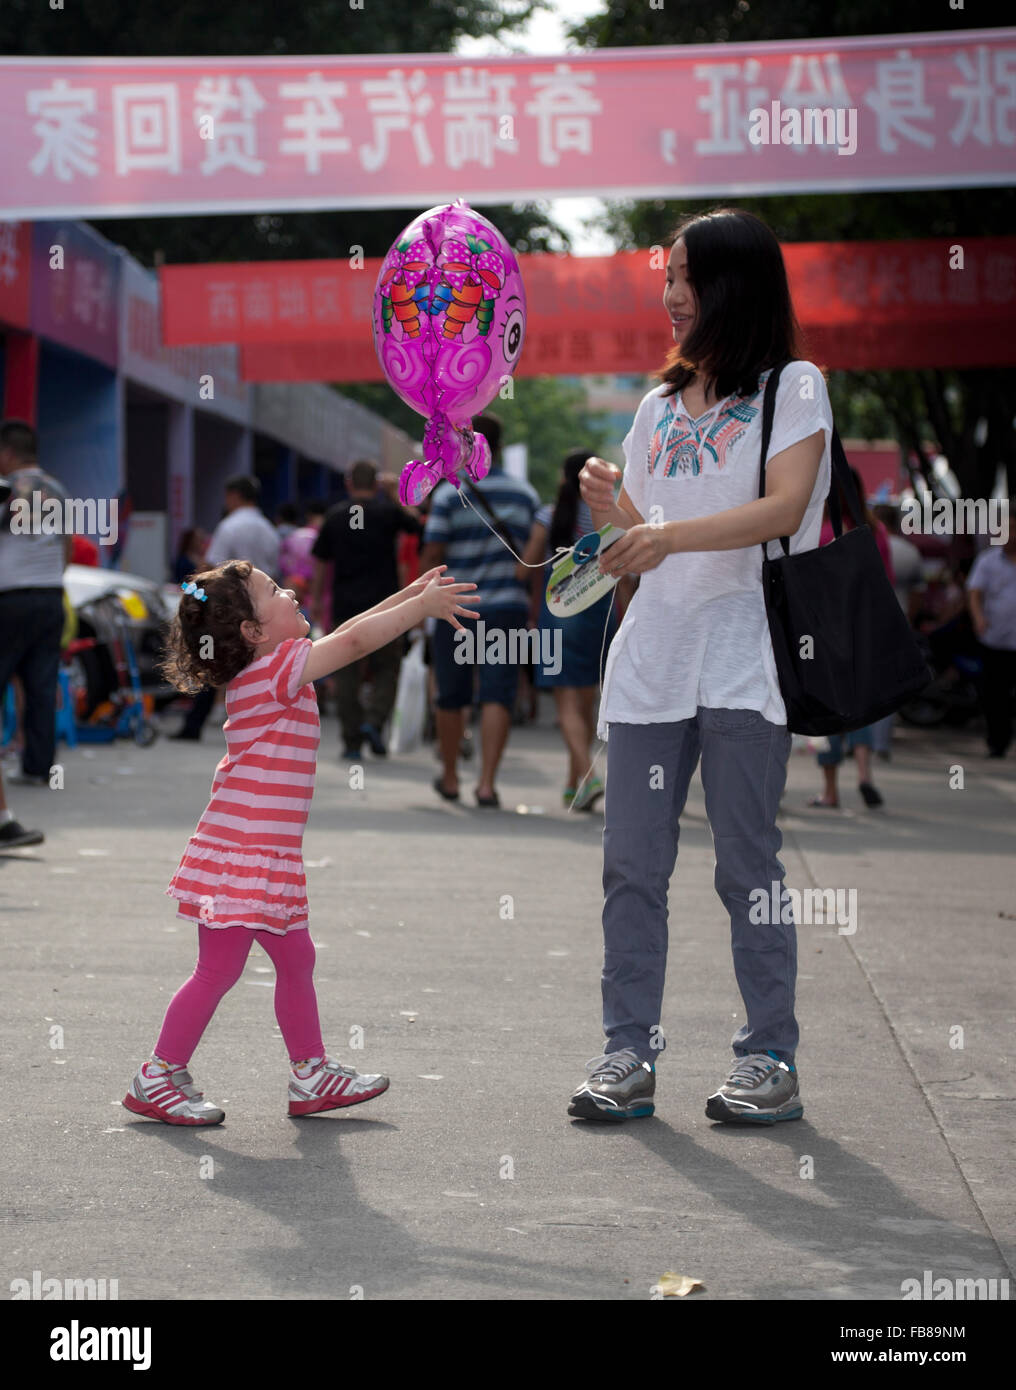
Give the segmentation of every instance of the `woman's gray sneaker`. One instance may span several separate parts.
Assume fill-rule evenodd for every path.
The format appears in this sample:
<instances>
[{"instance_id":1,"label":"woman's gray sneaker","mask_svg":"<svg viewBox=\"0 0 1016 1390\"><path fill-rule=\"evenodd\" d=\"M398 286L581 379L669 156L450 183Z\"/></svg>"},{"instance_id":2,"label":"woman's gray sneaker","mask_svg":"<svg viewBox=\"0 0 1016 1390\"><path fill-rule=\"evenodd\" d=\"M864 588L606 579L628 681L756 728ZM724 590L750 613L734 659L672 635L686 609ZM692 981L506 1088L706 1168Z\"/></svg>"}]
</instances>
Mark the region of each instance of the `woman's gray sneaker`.
<instances>
[{"instance_id":1,"label":"woman's gray sneaker","mask_svg":"<svg viewBox=\"0 0 1016 1390\"><path fill-rule=\"evenodd\" d=\"M631 1118L650 1116L654 1113L655 1070L652 1064L640 1060L632 1048L591 1059L586 1065L589 1077L572 1096L568 1111L571 1116L593 1120L621 1121Z\"/></svg>"},{"instance_id":2,"label":"woman's gray sneaker","mask_svg":"<svg viewBox=\"0 0 1016 1390\"><path fill-rule=\"evenodd\" d=\"M766 1053L737 1058L726 1082L708 1099L705 1112L707 1117L718 1122L769 1124L784 1120L800 1119L804 1114L799 1092L799 1081L796 1069Z\"/></svg>"}]
</instances>

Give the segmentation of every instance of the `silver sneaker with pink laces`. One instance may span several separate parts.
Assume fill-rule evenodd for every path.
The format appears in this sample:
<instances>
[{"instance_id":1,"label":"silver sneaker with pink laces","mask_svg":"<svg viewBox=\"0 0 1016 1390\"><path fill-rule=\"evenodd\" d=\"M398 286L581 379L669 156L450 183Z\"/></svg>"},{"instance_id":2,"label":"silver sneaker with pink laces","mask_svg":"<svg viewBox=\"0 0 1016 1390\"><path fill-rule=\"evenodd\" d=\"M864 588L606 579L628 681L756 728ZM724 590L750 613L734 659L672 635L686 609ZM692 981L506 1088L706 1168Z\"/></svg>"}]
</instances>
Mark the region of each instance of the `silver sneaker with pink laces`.
<instances>
[{"instance_id":1,"label":"silver sneaker with pink laces","mask_svg":"<svg viewBox=\"0 0 1016 1390\"><path fill-rule=\"evenodd\" d=\"M306 1076L301 1076L295 1069L291 1070L289 1088L289 1116L299 1116L352 1106L372 1099L389 1089L390 1079L382 1075L362 1075L330 1058L326 1058Z\"/></svg>"},{"instance_id":2,"label":"silver sneaker with pink laces","mask_svg":"<svg viewBox=\"0 0 1016 1390\"><path fill-rule=\"evenodd\" d=\"M193 1126L216 1125L225 1119L225 1112L205 1100L203 1094L195 1088L191 1075L186 1068L172 1068L151 1062L143 1065L138 1071L122 1104L133 1113L174 1125Z\"/></svg>"}]
</instances>

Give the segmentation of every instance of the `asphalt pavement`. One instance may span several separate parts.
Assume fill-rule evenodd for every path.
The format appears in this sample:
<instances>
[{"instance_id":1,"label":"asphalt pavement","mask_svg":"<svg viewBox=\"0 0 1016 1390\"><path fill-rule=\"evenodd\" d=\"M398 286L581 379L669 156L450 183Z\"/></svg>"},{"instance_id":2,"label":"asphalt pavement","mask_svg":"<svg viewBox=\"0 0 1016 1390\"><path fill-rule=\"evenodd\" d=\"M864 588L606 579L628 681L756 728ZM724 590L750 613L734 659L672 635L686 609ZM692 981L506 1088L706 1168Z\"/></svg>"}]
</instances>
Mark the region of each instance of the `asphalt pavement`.
<instances>
[{"instance_id":1,"label":"asphalt pavement","mask_svg":"<svg viewBox=\"0 0 1016 1390\"><path fill-rule=\"evenodd\" d=\"M704 1116L705 1097L723 1081L742 1008L733 977L726 914L712 887L713 849L697 774L685 813L671 899L671 943L655 1116L612 1128L569 1119L567 1098L602 1045L599 1004L602 815L563 811L564 752L547 701L538 724L513 729L500 780L502 811L471 805L475 767L465 763L461 804L437 798L432 747L382 762L365 754L361 783L340 760L335 721L325 718L316 796L305 841L320 1006L328 1050L363 1070L389 1073L391 1091L361 1108L297 1121L286 1116L287 1059L272 1009L273 970L258 948L213 1021L190 1067L199 1086L228 1113L223 1126L192 1132L134 1118L120 1104L134 1070L151 1049L167 1002L194 965L195 935L163 892L206 800L222 734L209 724L203 742L59 749L64 789L9 789L17 819L45 830L44 845L0 855L0 929L7 1003L1 1020L9 1085L2 1150L8 1199L3 1288L20 1277L116 1279L119 1299L644 1300L666 1270L702 1281L696 1300L900 1300L908 1278L1014 1280L1012 939L1016 923L1016 760L986 761L975 733L901 731L891 763L875 765L886 807L867 811L847 767L841 813L806 808L822 783L812 754L794 752L780 818L788 887L856 890L854 932L830 923L801 923L798 1002L803 1120L761 1130L714 1125Z\"/></svg>"}]
</instances>

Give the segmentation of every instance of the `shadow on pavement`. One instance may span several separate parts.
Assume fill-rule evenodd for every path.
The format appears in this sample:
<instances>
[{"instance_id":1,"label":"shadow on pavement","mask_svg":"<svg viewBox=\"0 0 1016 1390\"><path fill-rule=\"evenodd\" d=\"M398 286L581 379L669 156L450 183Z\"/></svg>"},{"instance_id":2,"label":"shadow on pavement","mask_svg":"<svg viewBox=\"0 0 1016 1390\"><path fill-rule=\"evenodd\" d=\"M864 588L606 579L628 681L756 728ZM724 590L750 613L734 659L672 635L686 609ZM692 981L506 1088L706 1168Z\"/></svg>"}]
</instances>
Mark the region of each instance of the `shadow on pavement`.
<instances>
[{"instance_id":1,"label":"shadow on pavement","mask_svg":"<svg viewBox=\"0 0 1016 1390\"><path fill-rule=\"evenodd\" d=\"M215 1178L201 1185L209 1196L232 1203L237 1217L235 1247L242 1263L258 1270L261 1278L250 1288L222 1287L221 1298L355 1299L359 1288L364 1299L410 1297L432 1280L474 1285L476 1297L584 1297L575 1280L583 1273L572 1264L524 1259L461 1245L434 1244L414 1236L406 1227L364 1203L358 1193L349 1161L342 1155L342 1137L382 1135L400 1127L384 1121L339 1114L292 1121L299 1158L259 1158L216 1147L217 1126L197 1131L202 1149L216 1158ZM293 1232L295 1244L252 1245L242 1222L245 1205ZM196 1132L140 1121L130 1128L193 1158ZM587 1296L599 1296L591 1286Z\"/></svg>"},{"instance_id":2,"label":"shadow on pavement","mask_svg":"<svg viewBox=\"0 0 1016 1390\"><path fill-rule=\"evenodd\" d=\"M941 1274L969 1274L995 1278L1008 1273L993 1240L938 1217L910 1199L881 1170L822 1135L805 1120L765 1129L716 1125L710 1130L718 1142L736 1148L761 1140L784 1147L794 1155L793 1165L806 1153L814 1159L814 1180L801 1179L800 1198L762 1179L745 1164L699 1144L689 1133L677 1131L657 1116L645 1122L613 1126L574 1122L576 1127L589 1130L595 1138L623 1128L688 1182L770 1237L814 1253L815 1265L836 1266L824 1295L831 1299L850 1297L892 1300L900 1298L900 1282L931 1268ZM788 1270L773 1269L765 1297L822 1298L815 1272L804 1262ZM949 1267L943 1268L943 1248L949 1248ZM823 1197L824 1201L813 1200L808 1189Z\"/></svg>"}]
</instances>

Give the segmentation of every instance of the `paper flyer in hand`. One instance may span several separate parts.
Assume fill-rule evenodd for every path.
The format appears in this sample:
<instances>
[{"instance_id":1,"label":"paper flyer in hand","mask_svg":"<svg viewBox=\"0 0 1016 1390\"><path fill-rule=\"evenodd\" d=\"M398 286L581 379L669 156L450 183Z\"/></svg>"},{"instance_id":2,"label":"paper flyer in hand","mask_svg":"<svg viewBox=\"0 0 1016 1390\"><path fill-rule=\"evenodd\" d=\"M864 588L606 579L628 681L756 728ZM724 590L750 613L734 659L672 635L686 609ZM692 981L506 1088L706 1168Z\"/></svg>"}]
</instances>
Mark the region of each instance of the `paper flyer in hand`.
<instances>
[{"instance_id":1,"label":"paper flyer in hand","mask_svg":"<svg viewBox=\"0 0 1016 1390\"><path fill-rule=\"evenodd\" d=\"M625 534L625 530L609 524L581 538L570 551L554 567L549 578L546 596L549 611L561 618L581 612L591 606L613 588L619 577L602 573L599 567L599 556Z\"/></svg>"}]
</instances>

